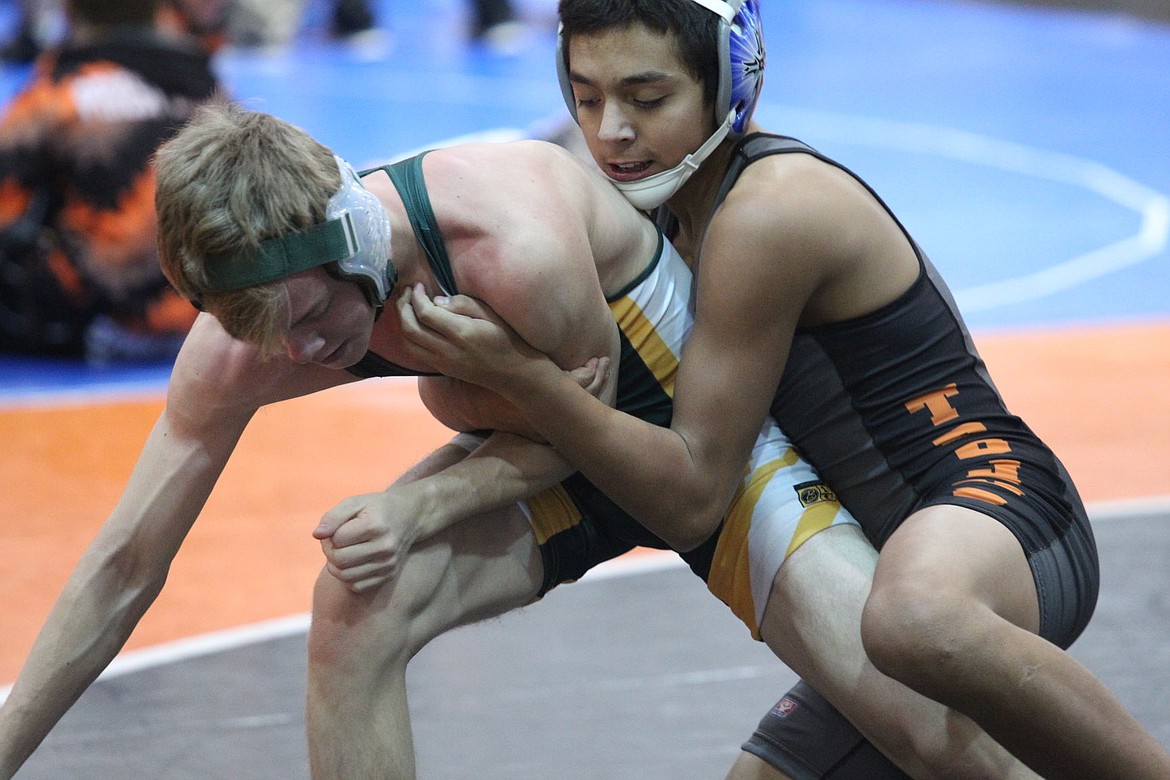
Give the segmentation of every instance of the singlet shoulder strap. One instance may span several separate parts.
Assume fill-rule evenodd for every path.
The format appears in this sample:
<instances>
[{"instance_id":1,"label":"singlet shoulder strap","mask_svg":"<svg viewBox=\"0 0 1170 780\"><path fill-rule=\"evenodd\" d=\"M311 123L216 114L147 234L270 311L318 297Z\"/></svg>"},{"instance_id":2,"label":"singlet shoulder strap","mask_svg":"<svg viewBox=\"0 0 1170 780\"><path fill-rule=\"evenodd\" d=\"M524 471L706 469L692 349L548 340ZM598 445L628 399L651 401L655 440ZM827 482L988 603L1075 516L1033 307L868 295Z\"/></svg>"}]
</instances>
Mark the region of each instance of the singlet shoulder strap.
<instances>
[{"instance_id":1,"label":"singlet shoulder strap","mask_svg":"<svg viewBox=\"0 0 1170 780\"><path fill-rule=\"evenodd\" d=\"M815 149L800 141L790 137L764 133L755 133L740 140L735 148L720 188L714 201L708 219L708 223L745 168L754 161L773 154L786 153L806 153L819 157L823 157ZM677 229L677 219L669 211L666 206L662 204L651 215L654 222L666 236L673 237Z\"/></svg>"},{"instance_id":2,"label":"singlet shoulder strap","mask_svg":"<svg viewBox=\"0 0 1170 780\"><path fill-rule=\"evenodd\" d=\"M421 168L421 161L426 152L396 163L379 167L388 174L403 200L408 218L415 234L421 244L442 289L449 294L454 294L455 286L448 258L426 190ZM400 376L433 376L403 367L371 351L367 352L360 361L346 369L349 373L361 378ZM359 171L360 177L380 168Z\"/></svg>"},{"instance_id":3,"label":"singlet shoulder strap","mask_svg":"<svg viewBox=\"0 0 1170 780\"><path fill-rule=\"evenodd\" d=\"M449 296L458 292L448 256L427 191L422 169L422 161L425 152L383 167L402 198L408 218L415 234L426 254L432 270L441 288Z\"/></svg>"},{"instance_id":4,"label":"singlet shoulder strap","mask_svg":"<svg viewBox=\"0 0 1170 780\"><path fill-rule=\"evenodd\" d=\"M347 372L362 379L382 377L434 376L434 374L424 373L403 367L371 351L367 351L359 362L347 368Z\"/></svg>"},{"instance_id":5,"label":"singlet shoulder strap","mask_svg":"<svg viewBox=\"0 0 1170 780\"><path fill-rule=\"evenodd\" d=\"M755 133L742 139L736 147L720 189L714 201L712 213L723 201L738 179L743 170L751 163L761 158L775 154L790 153L804 153L823 158L816 150L804 143L791 137L760 133Z\"/></svg>"}]
</instances>

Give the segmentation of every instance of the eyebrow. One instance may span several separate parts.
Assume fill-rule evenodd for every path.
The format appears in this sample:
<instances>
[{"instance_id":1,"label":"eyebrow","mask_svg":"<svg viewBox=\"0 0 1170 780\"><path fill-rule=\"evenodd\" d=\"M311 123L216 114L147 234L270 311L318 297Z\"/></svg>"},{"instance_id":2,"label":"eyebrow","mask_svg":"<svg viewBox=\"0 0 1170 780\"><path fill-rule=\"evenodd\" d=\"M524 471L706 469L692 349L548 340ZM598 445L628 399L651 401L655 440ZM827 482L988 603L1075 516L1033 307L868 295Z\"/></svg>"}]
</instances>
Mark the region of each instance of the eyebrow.
<instances>
[{"instance_id":1,"label":"eyebrow","mask_svg":"<svg viewBox=\"0 0 1170 780\"><path fill-rule=\"evenodd\" d=\"M655 70L651 70L629 75L619 80L618 85L624 87L636 86L670 80L674 77L669 74ZM593 87L597 86L594 81L574 71L570 71L569 78L571 82Z\"/></svg>"},{"instance_id":2,"label":"eyebrow","mask_svg":"<svg viewBox=\"0 0 1170 780\"><path fill-rule=\"evenodd\" d=\"M289 320L289 329L291 330L300 324L315 317L320 315L323 310L323 298L319 297L314 300L309 305L305 305L303 299L299 304L301 309L298 313L293 308L291 300L288 302Z\"/></svg>"}]
</instances>

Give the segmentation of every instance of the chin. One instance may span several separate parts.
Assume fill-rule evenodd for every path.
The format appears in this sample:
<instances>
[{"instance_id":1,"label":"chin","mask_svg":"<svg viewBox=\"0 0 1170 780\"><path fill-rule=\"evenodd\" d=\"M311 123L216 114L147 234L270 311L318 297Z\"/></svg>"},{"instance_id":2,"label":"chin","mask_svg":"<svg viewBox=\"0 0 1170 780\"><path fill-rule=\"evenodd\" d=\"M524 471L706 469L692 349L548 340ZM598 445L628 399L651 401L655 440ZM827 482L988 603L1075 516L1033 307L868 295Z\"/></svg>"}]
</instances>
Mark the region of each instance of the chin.
<instances>
[{"instance_id":1,"label":"chin","mask_svg":"<svg viewBox=\"0 0 1170 780\"><path fill-rule=\"evenodd\" d=\"M338 352L332 362L331 368L342 369L347 369L360 361L365 354L365 349L357 349L355 345L347 344L345 349Z\"/></svg>"}]
</instances>

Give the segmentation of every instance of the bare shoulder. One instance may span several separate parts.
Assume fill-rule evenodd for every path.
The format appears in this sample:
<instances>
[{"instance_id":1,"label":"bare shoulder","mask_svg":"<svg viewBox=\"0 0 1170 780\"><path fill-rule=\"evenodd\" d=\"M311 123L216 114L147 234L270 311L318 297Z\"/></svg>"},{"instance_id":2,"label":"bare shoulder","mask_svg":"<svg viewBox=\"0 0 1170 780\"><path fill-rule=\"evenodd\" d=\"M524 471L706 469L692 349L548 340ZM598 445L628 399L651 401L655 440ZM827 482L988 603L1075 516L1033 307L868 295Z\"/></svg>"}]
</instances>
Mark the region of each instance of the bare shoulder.
<instances>
[{"instance_id":1,"label":"bare shoulder","mask_svg":"<svg viewBox=\"0 0 1170 780\"><path fill-rule=\"evenodd\" d=\"M837 167L806 154L778 154L758 160L745 169L716 214L716 219L758 238L770 238L774 241L794 241L811 242L814 247L829 248L825 243L840 233L833 229L869 210L872 197L858 181Z\"/></svg>"},{"instance_id":2,"label":"bare shoulder","mask_svg":"<svg viewBox=\"0 0 1170 780\"><path fill-rule=\"evenodd\" d=\"M167 393L167 412L174 422L197 429L219 420L239 419L245 421L261 406L304 395L352 380L348 374L312 365L298 365L284 356L264 357L256 347L233 339L212 316L203 313L193 325L174 365Z\"/></svg>"},{"instance_id":3,"label":"bare shoulder","mask_svg":"<svg viewBox=\"0 0 1170 780\"><path fill-rule=\"evenodd\" d=\"M546 141L529 140L498 146L497 151L521 159L520 168L529 174L525 180L515 180L516 189L526 189L522 196L533 204L531 212L540 222L543 228L537 232L545 241L565 242L587 235L598 270L604 272L620 258L630 259L641 268L657 248L657 230L645 215L633 208L591 160L586 160L561 146Z\"/></svg>"},{"instance_id":4,"label":"bare shoulder","mask_svg":"<svg viewBox=\"0 0 1170 780\"><path fill-rule=\"evenodd\" d=\"M896 297L918 276L918 262L912 247L896 220L861 181L841 168L808 154L777 154L757 161L747 167L712 219L703 249L704 263L714 258L739 255L741 265L758 270L758 280L788 285L802 297L802 320L805 324L846 319L863 314Z\"/></svg>"},{"instance_id":5,"label":"bare shoulder","mask_svg":"<svg viewBox=\"0 0 1170 780\"><path fill-rule=\"evenodd\" d=\"M568 152L548 142L520 141L504 143L468 144L434 151L424 162L429 194L450 253L460 256L463 268L476 268L478 281L486 281L495 274L528 273L539 263L558 263L564 249L583 239L593 221L592 207L593 191L581 162Z\"/></svg>"},{"instance_id":6,"label":"bare shoulder","mask_svg":"<svg viewBox=\"0 0 1170 780\"><path fill-rule=\"evenodd\" d=\"M620 226L597 219L597 184L581 161L566 150L546 142L526 141L509 143L472 145L436 152L433 170L424 165L432 200L460 291L486 302L531 344L570 365L578 365L597 351L576 355L592 332L590 350L613 330L613 323L599 279L598 266L617 254L609 237L604 243L597 238L603 228L619 236L627 233Z\"/></svg>"},{"instance_id":7,"label":"bare shoulder","mask_svg":"<svg viewBox=\"0 0 1170 780\"><path fill-rule=\"evenodd\" d=\"M552 143L536 140L523 140L511 142L463 144L433 151L424 162L428 182L475 202L513 207L518 204L537 210L550 210L579 198L582 181L588 179L588 168L575 155Z\"/></svg>"}]
</instances>

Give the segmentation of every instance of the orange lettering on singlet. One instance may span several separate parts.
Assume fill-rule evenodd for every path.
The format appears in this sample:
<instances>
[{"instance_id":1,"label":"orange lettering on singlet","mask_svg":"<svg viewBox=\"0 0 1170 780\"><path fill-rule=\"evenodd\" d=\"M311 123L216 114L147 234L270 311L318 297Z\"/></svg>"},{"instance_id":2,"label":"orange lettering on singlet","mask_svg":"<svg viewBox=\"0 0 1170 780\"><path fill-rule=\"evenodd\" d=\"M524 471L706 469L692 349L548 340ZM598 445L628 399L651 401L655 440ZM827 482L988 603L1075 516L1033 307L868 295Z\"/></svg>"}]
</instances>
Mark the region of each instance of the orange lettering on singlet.
<instances>
[{"instance_id":1,"label":"orange lettering on singlet","mask_svg":"<svg viewBox=\"0 0 1170 780\"><path fill-rule=\"evenodd\" d=\"M979 488L969 487L961 487L954 490L953 493L956 497L962 497L975 499L1002 506L1007 503L1006 499L994 493Z\"/></svg>"},{"instance_id":2,"label":"orange lettering on singlet","mask_svg":"<svg viewBox=\"0 0 1170 780\"><path fill-rule=\"evenodd\" d=\"M994 495L983 489L976 487L972 487L967 483L982 483L1023 496L1024 492L1020 486L1019 470L1020 466L1019 461L1006 459L990 461L991 468L973 469L967 472L967 479L955 484L964 485L954 490L954 495L987 500L989 495ZM997 496L993 503L999 504L1006 503L1003 499Z\"/></svg>"},{"instance_id":3,"label":"orange lettering on singlet","mask_svg":"<svg viewBox=\"0 0 1170 780\"><path fill-rule=\"evenodd\" d=\"M943 435L933 440L932 443L938 446L949 443L961 437L971 433L977 433L986 431L986 426L978 422L968 422L957 426L948 431Z\"/></svg>"},{"instance_id":4,"label":"orange lettering on singlet","mask_svg":"<svg viewBox=\"0 0 1170 780\"><path fill-rule=\"evenodd\" d=\"M968 472L968 476L973 478L984 477L993 478L997 480L1020 484L1019 471L1020 465L1019 461L1006 459L989 461L991 468L973 469Z\"/></svg>"},{"instance_id":5,"label":"orange lettering on singlet","mask_svg":"<svg viewBox=\"0 0 1170 780\"><path fill-rule=\"evenodd\" d=\"M968 459L980 457L990 454L1001 454L1011 452L1011 448L1008 442L1002 439L994 438L988 438L974 441L964 444L956 450L956 455L961 459Z\"/></svg>"},{"instance_id":6,"label":"orange lettering on singlet","mask_svg":"<svg viewBox=\"0 0 1170 780\"><path fill-rule=\"evenodd\" d=\"M937 426L943 423L958 418L958 413L949 402L949 397L958 394L957 386L953 383L940 389L906 402L905 407L911 414L925 408L931 413L932 425Z\"/></svg>"},{"instance_id":7,"label":"orange lettering on singlet","mask_svg":"<svg viewBox=\"0 0 1170 780\"><path fill-rule=\"evenodd\" d=\"M1006 459L990 461L990 468L979 468L970 470L964 479L957 483L952 495L975 499L998 505L1006 504L1006 499L1000 495L976 484L981 484L1012 492L1020 496L1024 495L1019 476L1020 461ZM959 418L959 414L949 399L959 394L956 384L952 383L936 391L922 395L906 403L905 408L912 414L924 409L930 412L932 425L936 427ZM985 457L990 454L1001 454L1012 452L1009 442L1000 438L983 438L965 442L954 450L955 456L962 460ZM959 440L968 435L981 433L987 430L983 422L969 421L955 426L931 441L936 446L943 446Z\"/></svg>"}]
</instances>

